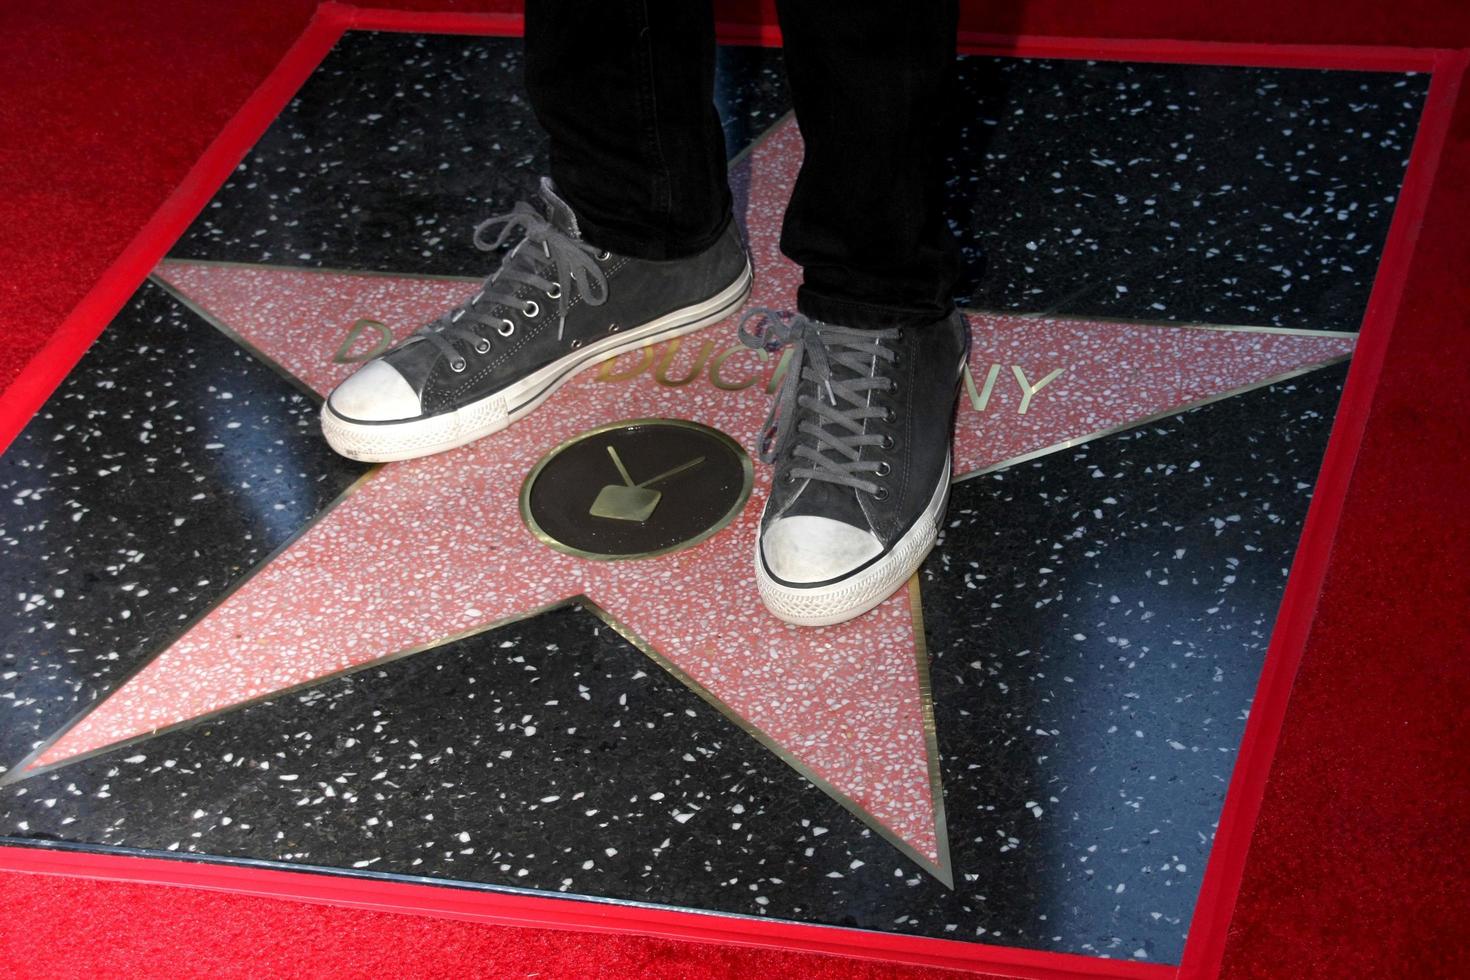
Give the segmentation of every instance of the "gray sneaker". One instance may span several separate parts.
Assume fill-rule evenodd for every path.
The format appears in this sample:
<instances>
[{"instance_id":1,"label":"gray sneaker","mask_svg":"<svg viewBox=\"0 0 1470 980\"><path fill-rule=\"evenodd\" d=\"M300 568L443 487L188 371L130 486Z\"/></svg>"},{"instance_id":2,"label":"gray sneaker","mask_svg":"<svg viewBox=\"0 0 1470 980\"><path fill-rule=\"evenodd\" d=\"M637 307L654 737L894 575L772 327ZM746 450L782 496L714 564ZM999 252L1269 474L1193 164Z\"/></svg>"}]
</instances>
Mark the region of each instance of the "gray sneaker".
<instances>
[{"instance_id":1,"label":"gray sneaker","mask_svg":"<svg viewBox=\"0 0 1470 980\"><path fill-rule=\"evenodd\" d=\"M794 353L761 442L761 460L774 464L772 487L762 515L755 559L757 585L765 606L780 619L797 625L820 626L849 620L881 603L913 575L935 543L950 487L953 415L968 344L967 326L959 312L916 329L860 330L755 309L741 322L740 335L746 345L772 351L790 344Z\"/></svg>"},{"instance_id":2,"label":"gray sneaker","mask_svg":"<svg viewBox=\"0 0 1470 980\"><path fill-rule=\"evenodd\" d=\"M482 250L494 250L519 230L523 238L472 296L389 351L363 365L331 393L322 407L322 429L330 446L345 457L372 462L408 459L455 448L500 430L531 412L572 376L627 351L685 334L722 320L740 308L751 288L752 272L734 223L707 251L685 259L654 261L611 254L582 239L574 213L544 177L540 191L545 213L524 202L476 227L475 242ZM485 234L496 225L502 229L492 241Z\"/></svg>"}]
</instances>

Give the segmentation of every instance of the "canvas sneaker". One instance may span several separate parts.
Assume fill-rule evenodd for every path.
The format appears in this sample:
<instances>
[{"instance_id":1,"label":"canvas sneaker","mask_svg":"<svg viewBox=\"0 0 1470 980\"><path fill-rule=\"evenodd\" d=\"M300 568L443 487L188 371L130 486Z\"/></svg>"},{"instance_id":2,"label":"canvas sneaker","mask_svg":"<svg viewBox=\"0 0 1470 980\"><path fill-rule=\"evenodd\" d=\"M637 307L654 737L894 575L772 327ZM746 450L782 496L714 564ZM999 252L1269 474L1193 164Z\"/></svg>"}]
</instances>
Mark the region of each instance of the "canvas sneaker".
<instances>
[{"instance_id":1,"label":"canvas sneaker","mask_svg":"<svg viewBox=\"0 0 1470 980\"><path fill-rule=\"evenodd\" d=\"M741 339L748 346L775 351L789 345L794 350L761 439L761 460L774 464L772 486L761 520L755 559L758 587L765 606L780 619L798 625L819 626L842 622L866 612L895 592L917 569L935 542L950 488L953 415L968 347L967 325L958 311L933 324L909 329L861 330L755 309L740 322Z\"/></svg>"},{"instance_id":2,"label":"canvas sneaker","mask_svg":"<svg viewBox=\"0 0 1470 980\"><path fill-rule=\"evenodd\" d=\"M660 262L613 254L583 240L572 208L558 196L550 179L542 178L540 210L523 201L510 212L490 218L476 227L475 244L492 252L519 232L520 240L473 295L390 350L369 361L334 389L322 407L323 435L335 451L354 459L376 462L419 457L458 447L500 430L531 412L572 376L627 351L697 330L737 312L749 292L753 274L734 222L710 248L691 257Z\"/></svg>"}]
</instances>

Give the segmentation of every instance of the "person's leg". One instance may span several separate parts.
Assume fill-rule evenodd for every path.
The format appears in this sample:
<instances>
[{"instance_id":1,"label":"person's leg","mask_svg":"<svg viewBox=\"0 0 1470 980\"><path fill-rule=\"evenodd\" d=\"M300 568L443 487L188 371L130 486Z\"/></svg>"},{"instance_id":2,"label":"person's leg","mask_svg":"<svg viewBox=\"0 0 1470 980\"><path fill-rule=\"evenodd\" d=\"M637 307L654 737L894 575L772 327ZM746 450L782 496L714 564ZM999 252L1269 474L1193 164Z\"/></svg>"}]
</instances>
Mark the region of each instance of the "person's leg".
<instances>
[{"instance_id":1,"label":"person's leg","mask_svg":"<svg viewBox=\"0 0 1470 980\"><path fill-rule=\"evenodd\" d=\"M367 462L403 459L447 450L498 431L532 411L574 374L622 352L697 330L735 313L750 290L751 273L737 227L730 217L723 136L712 101L714 45L711 6L696 0L530 0L527 11L527 84L533 106L550 135L552 179L543 179L539 206L523 202L476 227L475 244L490 252L518 236L499 268L461 304L381 356L367 363L333 391L322 408L323 432L336 451Z\"/></svg>"},{"instance_id":2,"label":"person's leg","mask_svg":"<svg viewBox=\"0 0 1470 980\"><path fill-rule=\"evenodd\" d=\"M525 9L526 85L533 109L550 138L550 173L561 196L574 208L588 240L616 253L650 259L676 258L701 252L717 239L731 217L723 133L713 100L715 45L712 5L706 0L534 0Z\"/></svg>"},{"instance_id":3,"label":"person's leg","mask_svg":"<svg viewBox=\"0 0 1470 980\"><path fill-rule=\"evenodd\" d=\"M775 466L756 559L757 581L763 601L777 617L802 625L829 625L861 614L893 594L915 572L935 541L949 489L951 423L967 345L966 326L951 300L958 259L942 213L943 147L955 61L956 3L925 0L788 0L779 4L787 70L806 153L784 223L781 248L804 268L796 315L741 334L751 346L785 343L795 348L761 457Z\"/></svg>"},{"instance_id":4,"label":"person's leg","mask_svg":"<svg viewBox=\"0 0 1470 980\"><path fill-rule=\"evenodd\" d=\"M958 269L957 252L943 216L945 124L952 112L957 22L957 0L783 0L778 6L792 98L805 145L804 161L786 214L781 244L784 252L804 268L804 282L798 294L798 310L813 319L857 327L909 326L935 322L953 310L952 293Z\"/></svg>"}]
</instances>

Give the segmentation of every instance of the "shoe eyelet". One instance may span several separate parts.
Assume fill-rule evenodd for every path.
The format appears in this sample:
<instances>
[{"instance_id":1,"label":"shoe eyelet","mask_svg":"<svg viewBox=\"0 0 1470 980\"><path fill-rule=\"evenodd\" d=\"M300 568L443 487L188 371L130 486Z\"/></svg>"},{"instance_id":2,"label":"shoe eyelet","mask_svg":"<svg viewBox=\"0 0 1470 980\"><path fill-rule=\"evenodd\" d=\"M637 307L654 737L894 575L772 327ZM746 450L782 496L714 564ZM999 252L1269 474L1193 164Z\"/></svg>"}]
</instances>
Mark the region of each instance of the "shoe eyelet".
<instances>
[{"instance_id":1,"label":"shoe eyelet","mask_svg":"<svg viewBox=\"0 0 1470 980\"><path fill-rule=\"evenodd\" d=\"M569 345L571 350L575 350L581 348L583 344L582 338L574 338Z\"/></svg>"},{"instance_id":2,"label":"shoe eyelet","mask_svg":"<svg viewBox=\"0 0 1470 980\"><path fill-rule=\"evenodd\" d=\"M880 461L874 472L875 476L882 477L887 476L891 471L891 465L886 461Z\"/></svg>"},{"instance_id":3,"label":"shoe eyelet","mask_svg":"<svg viewBox=\"0 0 1470 980\"><path fill-rule=\"evenodd\" d=\"M611 334L616 333L620 330L620 324L614 323L608 326L607 333Z\"/></svg>"},{"instance_id":4,"label":"shoe eyelet","mask_svg":"<svg viewBox=\"0 0 1470 980\"><path fill-rule=\"evenodd\" d=\"M897 420L897 413L891 406L885 410L882 420L884 423L891 424Z\"/></svg>"},{"instance_id":5,"label":"shoe eyelet","mask_svg":"<svg viewBox=\"0 0 1470 980\"><path fill-rule=\"evenodd\" d=\"M897 381L890 380L887 390L887 394L891 396L897 395L900 391L900 387Z\"/></svg>"},{"instance_id":6,"label":"shoe eyelet","mask_svg":"<svg viewBox=\"0 0 1470 980\"><path fill-rule=\"evenodd\" d=\"M876 500L881 501L887 500L890 496L890 492L887 487L882 487L880 486L872 495Z\"/></svg>"},{"instance_id":7,"label":"shoe eyelet","mask_svg":"<svg viewBox=\"0 0 1470 980\"><path fill-rule=\"evenodd\" d=\"M886 434L882 437L882 441L880 444L880 448L887 450L892 450L896 444L892 436Z\"/></svg>"},{"instance_id":8,"label":"shoe eyelet","mask_svg":"<svg viewBox=\"0 0 1470 980\"><path fill-rule=\"evenodd\" d=\"M474 350L479 354L487 354L491 349L491 343L487 340L482 339L474 345Z\"/></svg>"},{"instance_id":9,"label":"shoe eyelet","mask_svg":"<svg viewBox=\"0 0 1470 980\"><path fill-rule=\"evenodd\" d=\"M596 260L600 262L605 262L612 256L609 250L599 250L595 256Z\"/></svg>"},{"instance_id":10,"label":"shoe eyelet","mask_svg":"<svg viewBox=\"0 0 1470 980\"><path fill-rule=\"evenodd\" d=\"M452 371L456 373L461 373L467 368L467 361L461 357L450 360L449 365Z\"/></svg>"},{"instance_id":11,"label":"shoe eyelet","mask_svg":"<svg viewBox=\"0 0 1470 980\"><path fill-rule=\"evenodd\" d=\"M783 482L787 485L793 485L797 482L797 478L794 473L788 472L783 476Z\"/></svg>"},{"instance_id":12,"label":"shoe eyelet","mask_svg":"<svg viewBox=\"0 0 1470 980\"><path fill-rule=\"evenodd\" d=\"M549 300L558 300L562 295L562 291L559 284L554 284L552 290L547 290L545 294Z\"/></svg>"},{"instance_id":13,"label":"shoe eyelet","mask_svg":"<svg viewBox=\"0 0 1470 980\"><path fill-rule=\"evenodd\" d=\"M533 300L526 300L521 307L521 312L528 318L533 319L539 315L540 311L540 306Z\"/></svg>"},{"instance_id":14,"label":"shoe eyelet","mask_svg":"<svg viewBox=\"0 0 1470 980\"><path fill-rule=\"evenodd\" d=\"M502 337L509 337L514 333L515 325L513 321L503 318L499 326L496 327L496 332Z\"/></svg>"}]
</instances>

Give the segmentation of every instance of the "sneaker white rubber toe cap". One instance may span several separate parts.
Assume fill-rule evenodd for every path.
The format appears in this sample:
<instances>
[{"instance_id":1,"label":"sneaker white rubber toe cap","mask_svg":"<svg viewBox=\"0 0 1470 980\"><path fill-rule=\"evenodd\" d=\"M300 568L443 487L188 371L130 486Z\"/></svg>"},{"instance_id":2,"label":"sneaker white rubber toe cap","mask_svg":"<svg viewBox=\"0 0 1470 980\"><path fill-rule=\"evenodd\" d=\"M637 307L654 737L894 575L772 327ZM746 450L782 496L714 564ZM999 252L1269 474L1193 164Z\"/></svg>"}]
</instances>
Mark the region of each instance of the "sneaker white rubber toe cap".
<instances>
[{"instance_id":1,"label":"sneaker white rubber toe cap","mask_svg":"<svg viewBox=\"0 0 1470 980\"><path fill-rule=\"evenodd\" d=\"M339 385L328 397L332 411L344 418L362 421L383 422L411 419L421 415L420 399L412 387L396 369L384 361L376 360L365 365Z\"/></svg>"},{"instance_id":2,"label":"sneaker white rubber toe cap","mask_svg":"<svg viewBox=\"0 0 1470 980\"><path fill-rule=\"evenodd\" d=\"M882 551L881 542L868 531L821 516L803 515L779 518L769 527L761 540L761 549L767 567L774 576L789 583L811 583L827 581L846 574L868 562Z\"/></svg>"}]
</instances>

